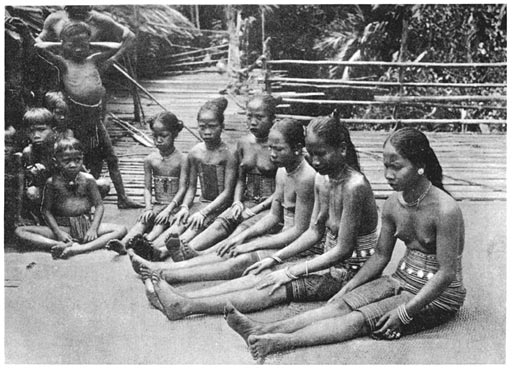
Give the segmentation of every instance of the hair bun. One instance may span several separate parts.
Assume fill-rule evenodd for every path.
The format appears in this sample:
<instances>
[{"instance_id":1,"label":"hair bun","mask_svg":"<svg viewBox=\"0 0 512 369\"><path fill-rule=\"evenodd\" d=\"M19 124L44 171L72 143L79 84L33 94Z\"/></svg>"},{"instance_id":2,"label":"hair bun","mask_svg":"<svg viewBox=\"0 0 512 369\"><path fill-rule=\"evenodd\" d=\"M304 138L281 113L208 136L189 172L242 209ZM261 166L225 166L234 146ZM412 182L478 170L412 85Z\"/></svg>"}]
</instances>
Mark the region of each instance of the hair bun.
<instances>
[{"instance_id":1,"label":"hair bun","mask_svg":"<svg viewBox=\"0 0 512 369\"><path fill-rule=\"evenodd\" d=\"M228 100L223 96L216 98L207 102L204 104L204 108L208 108L210 109L212 108L217 110L221 113L223 113L226 109L228 104Z\"/></svg>"}]
</instances>

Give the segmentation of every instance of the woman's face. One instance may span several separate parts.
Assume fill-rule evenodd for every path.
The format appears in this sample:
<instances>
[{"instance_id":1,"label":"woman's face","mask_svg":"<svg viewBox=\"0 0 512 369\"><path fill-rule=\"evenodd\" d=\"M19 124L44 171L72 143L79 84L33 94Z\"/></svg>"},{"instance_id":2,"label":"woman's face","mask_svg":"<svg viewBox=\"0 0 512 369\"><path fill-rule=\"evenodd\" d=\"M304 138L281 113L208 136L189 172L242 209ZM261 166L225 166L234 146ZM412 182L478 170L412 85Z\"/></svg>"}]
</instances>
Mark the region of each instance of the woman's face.
<instances>
[{"instance_id":1,"label":"woman's face","mask_svg":"<svg viewBox=\"0 0 512 369\"><path fill-rule=\"evenodd\" d=\"M389 185L396 191L403 191L416 183L420 176L417 172L418 168L409 160L401 156L392 144L389 141L385 144L383 153L384 171L384 175Z\"/></svg>"},{"instance_id":2,"label":"woman's face","mask_svg":"<svg viewBox=\"0 0 512 369\"><path fill-rule=\"evenodd\" d=\"M79 173L82 168L83 162L83 153L77 150L71 149L60 153L55 156L56 162L61 171L67 178L71 178L75 177Z\"/></svg>"},{"instance_id":3,"label":"woman's face","mask_svg":"<svg viewBox=\"0 0 512 369\"><path fill-rule=\"evenodd\" d=\"M310 163L317 172L322 175L329 175L338 172L343 165L345 165L345 161L342 154L345 149L344 147L335 147L327 144L324 139L323 139L313 132L308 132L306 139L306 148L310 157Z\"/></svg>"},{"instance_id":4,"label":"woman's face","mask_svg":"<svg viewBox=\"0 0 512 369\"><path fill-rule=\"evenodd\" d=\"M266 106L261 99L252 99L247 105L247 123L249 131L257 138L263 138L267 137L271 128L273 124L270 115Z\"/></svg>"},{"instance_id":5,"label":"woman's face","mask_svg":"<svg viewBox=\"0 0 512 369\"><path fill-rule=\"evenodd\" d=\"M282 133L275 129L271 129L269 134L268 141L269 148L270 152L270 159L276 166L280 167L284 167L293 163L293 162L296 157L293 150L287 142L286 142Z\"/></svg>"},{"instance_id":6,"label":"woman's face","mask_svg":"<svg viewBox=\"0 0 512 369\"><path fill-rule=\"evenodd\" d=\"M204 110L199 114L198 121L198 128L200 136L205 143L216 143L220 141L221 134L223 129L214 112L210 110Z\"/></svg>"},{"instance_id":7,"label":"woman's face","mask_svg":"<svg viewBox=\"0 0 512 369\"><path fill-rule=\"evenodd\" d=\"M159 151L169 151L174 145L174 138L172 133L163 123L159 121L155 121L152 127L153 138L155 145Z\"/></svg>"}]
</instances>

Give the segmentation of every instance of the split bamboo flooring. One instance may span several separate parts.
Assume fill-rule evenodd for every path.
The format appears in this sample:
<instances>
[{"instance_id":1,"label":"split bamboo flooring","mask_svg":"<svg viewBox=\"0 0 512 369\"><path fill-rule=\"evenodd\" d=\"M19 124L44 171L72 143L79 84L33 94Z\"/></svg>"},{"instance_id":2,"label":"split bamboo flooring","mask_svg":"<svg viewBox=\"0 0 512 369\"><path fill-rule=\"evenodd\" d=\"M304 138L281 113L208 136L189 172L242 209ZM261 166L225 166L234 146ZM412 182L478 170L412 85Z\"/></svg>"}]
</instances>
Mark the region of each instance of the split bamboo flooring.
<instances>
[{"instance_id":1,"label":"split bamboo flooring","mask_svg":"<svg viewBox=\"0 0 512 369\"><path fill-rule=\"evenodd\" d=\"M458 200L488 201L506 199L506 134L443 133L426 133L444 169L444 182L448 191ZM220 96L218 92L226 87L228 80L225 75L201 72L201 73L161 77L157 79L141 81L142 85L162 104L179 117L185 125L195 131L197 126L196 117L199 107L208 100ZM143 202L143 158L154 149L146 147L137 142L127 132L112 121L107 121L107 127L111 136L119 162L127 194L134 199ZM386 198L392 191L384 179L382 160L382 145L388 133L376 131L353 131L351 136L358 151L362 169L372 185L376 198ZM234 145L237 139L247 133L243 109L231 98L226 96L229 102L225 115L225 130L222 137L228 144ZM107 109L119 118L133 122L133 100L127 92L119 90L111 93ZM176 147L184 152L188 152L198 141L191 133L184 129L180 134L176 142ZM146 118L161 111L159 106L141 93L142 106ZM105 200L108 204L116 201L115 192L113 188ZM135 125L150 136L149 127ZM109 175L105 166L103 175Z\"/></svg>"}]
</instances>

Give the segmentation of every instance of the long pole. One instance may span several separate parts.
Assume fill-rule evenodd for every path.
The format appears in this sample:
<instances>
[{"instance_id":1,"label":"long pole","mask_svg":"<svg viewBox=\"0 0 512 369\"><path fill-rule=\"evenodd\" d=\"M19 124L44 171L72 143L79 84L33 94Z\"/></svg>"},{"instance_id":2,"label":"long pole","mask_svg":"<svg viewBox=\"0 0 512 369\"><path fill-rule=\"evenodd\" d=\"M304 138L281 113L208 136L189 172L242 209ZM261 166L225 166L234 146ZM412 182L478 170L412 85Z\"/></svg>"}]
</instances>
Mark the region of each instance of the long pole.
<instances>
[{"instance_id":1,"label":"long pole","mask_svg":"<svg viewBox=\"0 0 512 369\"><path fill-rule=\"evenodd\" d=\"M116 69L122 74L131 82L140 89L151 99L158 105L163 109L167 112L169 110L165 108L165 106L160 103L148 90L141 85L135 80L121 67L116 63L114 63L114 68ZM184 124L184 128L189 131L192 135L200 141L202 141L202 139L194 132L188 127Z\"/></svg>"}]
</instances>

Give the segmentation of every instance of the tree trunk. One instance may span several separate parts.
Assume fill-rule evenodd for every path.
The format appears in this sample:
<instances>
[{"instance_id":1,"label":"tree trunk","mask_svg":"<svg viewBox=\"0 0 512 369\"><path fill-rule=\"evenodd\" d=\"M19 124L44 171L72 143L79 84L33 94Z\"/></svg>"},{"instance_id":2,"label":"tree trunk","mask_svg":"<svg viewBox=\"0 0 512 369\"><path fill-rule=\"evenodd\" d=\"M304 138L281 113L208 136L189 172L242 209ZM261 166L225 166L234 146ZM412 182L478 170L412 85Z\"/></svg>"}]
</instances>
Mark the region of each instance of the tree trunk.
<instances>
[{"instance_id":1,"label":"tree trunk","mask_svg":"<svg viewBox=\"0 0 512 369\"><path fill-rule=\"evenodd\" d=\"M239 38L241 23L241 12L232 5L226 5L226 15L228 31L229 39L228 64L228 72L231 77L236 77L236 72L241 69L240 62L240 38Z\"/></svg>"}]
</instances>

